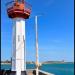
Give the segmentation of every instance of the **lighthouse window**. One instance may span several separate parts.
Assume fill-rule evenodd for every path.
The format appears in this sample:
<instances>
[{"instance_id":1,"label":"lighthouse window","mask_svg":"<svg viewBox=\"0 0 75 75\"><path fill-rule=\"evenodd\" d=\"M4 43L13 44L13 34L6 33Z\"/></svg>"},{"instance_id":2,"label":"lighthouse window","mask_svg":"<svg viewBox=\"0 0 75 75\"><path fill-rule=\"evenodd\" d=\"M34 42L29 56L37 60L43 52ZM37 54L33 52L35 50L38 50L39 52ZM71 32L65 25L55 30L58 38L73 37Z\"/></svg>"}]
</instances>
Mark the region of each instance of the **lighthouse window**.
<instances>
[{"instance_id":1,"label":"lighthouse window","mask_svg":"<svg viewBox=\"0 0 75 75\"><path fill-rule=\"evenodd\" d=\"M18 34L18 43L20 40L20 36Z\"/></svg>"},{"instance_id":2,"label":"lighthouse window","mask_svg":"<svg viewBox=\"0 0 75 75\"><path fill-rule=\"evenodd\" d=\"M22 2L22 0L18 0L18 2Z\"/></svg>"},{"instance_id":3,"label":"lighthouse window","mask_svg":"<svg viewBox=\"0 0 75 75\"><path fill-rule=\"evenodd\" d=\"M23 36L23 42L24 40L24 34Z\"/></svg>"}]
</instances>

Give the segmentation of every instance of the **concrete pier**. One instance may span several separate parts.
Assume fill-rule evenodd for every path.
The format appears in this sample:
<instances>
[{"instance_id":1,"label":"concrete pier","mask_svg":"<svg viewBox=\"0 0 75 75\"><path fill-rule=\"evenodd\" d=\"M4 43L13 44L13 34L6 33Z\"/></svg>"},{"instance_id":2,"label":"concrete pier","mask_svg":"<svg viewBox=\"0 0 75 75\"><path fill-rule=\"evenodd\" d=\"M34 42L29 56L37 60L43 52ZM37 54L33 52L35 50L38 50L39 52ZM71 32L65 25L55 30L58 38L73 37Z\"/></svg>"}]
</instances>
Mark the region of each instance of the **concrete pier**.
<instances>
[{"instance_id":1,"label":"concrete pier","mask_svg":"<svg viewBox=\"0 0 75 75\"><path fill-rule=\"evenodd\" d=\"M21 72L21 75L36 75L36 70L34 69L28 69L25 71ZM6 70L1 70L0 73L0 75L16 75L16 71ZM37 75L54 75L56 74L49 73L41 70L37 70L39 71L39 74Z\"/></svg>"},{"instance_id":2,"label":"concrete pier","mask_svg":"<svg viewBox=\"0 0 75 75\"><path fill-rule=\"evenodd\" d=\"M27 70L27 75L36 75L36 70L34 69L31 69ZM54 74L43 71L42 70L38 70L39 74L37 75L54 75Z\"/></svg>"}]
</instances>

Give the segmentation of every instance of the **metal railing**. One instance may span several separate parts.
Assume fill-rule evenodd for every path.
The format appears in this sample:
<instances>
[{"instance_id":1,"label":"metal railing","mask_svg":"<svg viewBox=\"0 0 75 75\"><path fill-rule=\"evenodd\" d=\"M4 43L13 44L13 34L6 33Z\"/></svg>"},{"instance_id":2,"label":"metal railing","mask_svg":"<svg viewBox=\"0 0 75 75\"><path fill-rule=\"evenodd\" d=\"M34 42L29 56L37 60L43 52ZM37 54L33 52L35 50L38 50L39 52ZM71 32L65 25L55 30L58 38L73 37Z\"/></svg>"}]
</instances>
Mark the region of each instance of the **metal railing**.
<instances>
[{"instance_id":1,"label":"metal railing","mask_svg":"<svg viewBox=\"0 0 75 75\"><path fill-rule=\"evenodd\" d=\"M14 5L15 1L13 1L6 3L6 5L7 9L13 7L14 7ZM25 1L24 2L24 9L30 9L30 11L32 6L28 3ZM17 2L20 3L22 2ZM18 9L19 9L19 8L18 7Z\"/></svg>"}]
</instances>

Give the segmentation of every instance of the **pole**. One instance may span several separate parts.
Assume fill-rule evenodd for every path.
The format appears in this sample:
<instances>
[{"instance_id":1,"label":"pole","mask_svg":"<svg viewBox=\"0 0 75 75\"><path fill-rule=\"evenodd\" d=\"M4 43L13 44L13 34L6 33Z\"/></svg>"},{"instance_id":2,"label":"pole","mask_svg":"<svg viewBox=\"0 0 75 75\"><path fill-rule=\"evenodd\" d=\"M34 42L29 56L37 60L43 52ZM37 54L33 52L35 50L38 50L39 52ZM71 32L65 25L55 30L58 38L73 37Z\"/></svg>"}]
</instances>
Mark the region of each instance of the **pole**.
<instances>
[{"instance_id":1,"label":"pole","mask_svg":"<svg viewBox=\"0 0 75 75\"><path fill-rule=\"evenodd\" d=\"M39 65L38 56L38 35L37 24L37 16L35 16L35 20L36 30L36 75L38 75L38 66L39 68L38 63Z\"/></svg>"}]
</instances>

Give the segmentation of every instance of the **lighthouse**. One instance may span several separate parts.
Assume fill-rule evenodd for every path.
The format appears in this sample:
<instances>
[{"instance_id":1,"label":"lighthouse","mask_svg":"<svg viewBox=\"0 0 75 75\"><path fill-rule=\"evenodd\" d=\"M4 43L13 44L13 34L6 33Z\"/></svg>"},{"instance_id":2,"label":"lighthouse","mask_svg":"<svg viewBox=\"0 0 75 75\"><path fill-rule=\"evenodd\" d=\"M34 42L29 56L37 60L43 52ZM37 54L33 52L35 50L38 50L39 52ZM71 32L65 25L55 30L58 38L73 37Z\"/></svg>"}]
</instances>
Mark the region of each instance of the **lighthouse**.
<instances>
[{"instance_id":1,"label":"lighthouse","mask_svg":"<svg viewBox=\"0 0 75 75\"><path fill-rule=\"evenodd\" d=\"M16 0L12 1L8 3L7 4L7 11L8 17L12 19L12 21L13 19L15 23L13 24L12 29L12 68L11 69L13 73L14 71L16 75L22 75L22 71L23 73L26 69L26 60L25 55L26 57L26 52L25 47L26 49L25 44L26 44L25 41L26 43L25 32L25 27L26 23L25 25L25 19L29 19L29 18L31 11L31 5L26 2L23 0Z\"/></svg>"}]
</instances>

